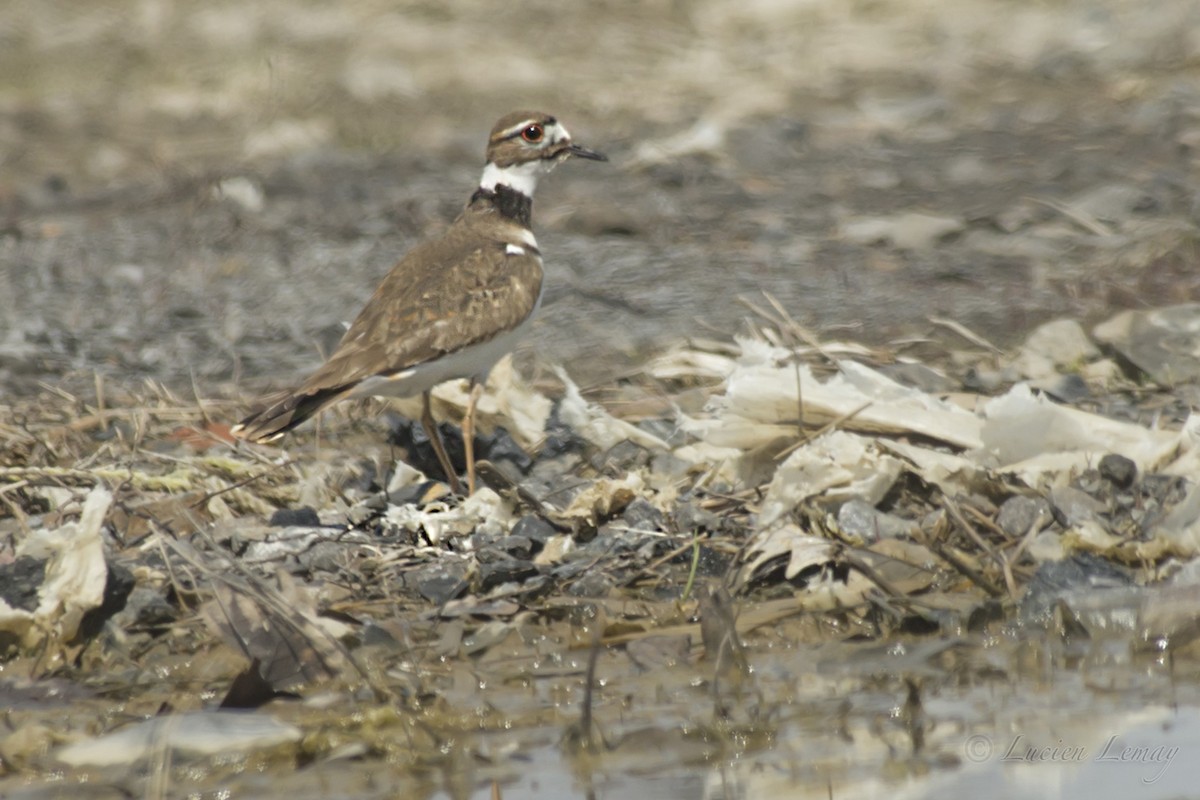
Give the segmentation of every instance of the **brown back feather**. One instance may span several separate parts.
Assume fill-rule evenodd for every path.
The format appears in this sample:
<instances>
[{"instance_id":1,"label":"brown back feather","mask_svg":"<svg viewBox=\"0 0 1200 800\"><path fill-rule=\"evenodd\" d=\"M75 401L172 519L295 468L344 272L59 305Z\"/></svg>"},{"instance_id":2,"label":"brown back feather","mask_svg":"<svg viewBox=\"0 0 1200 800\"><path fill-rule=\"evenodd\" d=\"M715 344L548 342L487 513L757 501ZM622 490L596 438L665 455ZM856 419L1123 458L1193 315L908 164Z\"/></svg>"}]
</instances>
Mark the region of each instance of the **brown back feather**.
<instances>
[{"instance_id":1,"label":"brown back feather","mask_svg":"<svg viewBox=\"0 0 1200 800\"><path fill-rule=\"evenodd\" d=\"M327 362L303 384L299 392L308 394L344 390L369 377L395 373L489 339L522 323L533 311L541 290L541 264L532 256L505 255L507 238L490 226L504 221L489 206L482 208L469 207L442 237L417 246L386 276ZM438 265L432 269L421 269L419 265ZM479 233L489 233L481 244Z\"/></svg>"},{"instance_id":2,"label":"brown back feather","mask_svg":"<svg viewBox=\"0 0 1200 800\"><path fill-rule=\"evenodd\" d=\"M256 442L271 441L351 392L358 382L374 376L396 373L491 338L520 324L532 313L541 291L542 271L540 261L532 255L506 255L506 247L523 228L505 219L488 201L473 201L443 235L415 247L387 274L329 359L296 390L269 397L265 408L250 415L232 430L236 436Z\"/></svg>"}]
</instances>

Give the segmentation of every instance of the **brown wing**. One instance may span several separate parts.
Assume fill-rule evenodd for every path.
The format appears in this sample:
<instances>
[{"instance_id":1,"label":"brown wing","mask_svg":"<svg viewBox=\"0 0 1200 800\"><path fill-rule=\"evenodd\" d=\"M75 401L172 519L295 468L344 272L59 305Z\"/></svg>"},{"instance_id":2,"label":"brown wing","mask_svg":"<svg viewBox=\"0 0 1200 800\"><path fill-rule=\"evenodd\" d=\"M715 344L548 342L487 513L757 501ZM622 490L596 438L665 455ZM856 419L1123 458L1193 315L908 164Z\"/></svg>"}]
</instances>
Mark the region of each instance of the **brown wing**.
<instances>
[{"instance_id":1,"label":"brown wing","mask_svg":"<svg viewBox=\"0 0 1200 800\"><path fill-rule=\"evenodd\" d=\"M353 323L328 361L304 383L298 393L312 393L330 389L344 390L369 377L401 371L474 344L484 342L521 324L533 312L541 289L542 275L540 260L533 256L508 254L504 241L491 241L480 247L476 237L468 237L473 246L464 246L467 236L448 236L415 249L388 274ZM436 264L438 268L424 268L422 264Z\"/></svg>"},{"instance_id":2,"label":"brown wing","mask_svg":"<svg viewBox=\"0 0 1200 800\"><path fill-rule=\"evenodd\" d=\"M533 311L541 290L542 270L539 258L529 254L510 254L502 233L513 232L492 228L495 237L485 236L490 220L484 216L474 217L469 209L440 237L415 248L385 277L327 362L294 391L269 397L266 406L234 427L234 434L253 441L271 441L353 390L365 378L398 372L490 338L519 326Z\"/></svg>"}]
</instances>

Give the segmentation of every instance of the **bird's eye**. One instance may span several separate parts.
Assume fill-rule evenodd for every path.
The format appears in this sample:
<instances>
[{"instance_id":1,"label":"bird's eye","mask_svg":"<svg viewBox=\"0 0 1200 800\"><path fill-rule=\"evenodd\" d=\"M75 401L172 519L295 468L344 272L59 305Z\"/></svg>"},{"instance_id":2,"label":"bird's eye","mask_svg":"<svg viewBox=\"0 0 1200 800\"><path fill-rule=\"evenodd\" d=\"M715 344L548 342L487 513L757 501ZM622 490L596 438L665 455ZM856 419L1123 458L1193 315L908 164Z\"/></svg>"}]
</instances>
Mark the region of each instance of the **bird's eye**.
<instances>
[{"instance_id":1,"label":"bird's eye","mask_svg":"<svg viewBox=\"0 0 1200 800\"><path fill-rule=\"evenodd\" d=\"M542 126L538 124L532 124L525 128L521 133L522 139L530 143L538 143L544 138L544 130Z\"/></svg>"}]
</instances>

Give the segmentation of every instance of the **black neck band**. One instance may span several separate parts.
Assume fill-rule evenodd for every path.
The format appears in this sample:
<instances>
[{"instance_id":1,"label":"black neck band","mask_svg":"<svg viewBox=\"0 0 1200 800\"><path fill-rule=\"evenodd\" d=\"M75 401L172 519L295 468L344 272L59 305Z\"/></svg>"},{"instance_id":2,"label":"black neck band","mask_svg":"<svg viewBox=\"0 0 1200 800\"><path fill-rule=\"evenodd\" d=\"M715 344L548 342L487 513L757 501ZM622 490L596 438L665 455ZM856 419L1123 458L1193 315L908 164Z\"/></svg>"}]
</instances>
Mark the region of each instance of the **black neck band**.
<instances>
[{"instance_id":1,"label":"black neck band","mask_svg":"<svg viewBox=\"0 0 1200 800\"><path fill-rule=\"evenodd\" d=\"M531 227L532 199L528 196L504 184L497 184L494 190L490 190L480 187L471 197L472 203L482 199L490 201L502 215L519 223L526 227Z\"/></svg>"}]
</instances>

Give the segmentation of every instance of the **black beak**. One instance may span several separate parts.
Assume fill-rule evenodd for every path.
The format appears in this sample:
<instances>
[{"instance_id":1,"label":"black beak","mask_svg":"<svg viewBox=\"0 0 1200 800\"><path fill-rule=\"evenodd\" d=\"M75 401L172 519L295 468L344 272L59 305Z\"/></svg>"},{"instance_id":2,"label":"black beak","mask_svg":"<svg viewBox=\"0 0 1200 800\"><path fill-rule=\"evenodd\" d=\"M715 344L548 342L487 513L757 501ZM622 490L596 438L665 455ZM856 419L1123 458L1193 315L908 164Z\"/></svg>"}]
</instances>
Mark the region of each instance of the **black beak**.
<instances>
[{"instance_id":1,"label":"black beak","mask_svg":"<svg viewBox=\"0 0 1200 800\"><path fill-rule=\"evenodd\" d=\"M608 157L600 152L589 149L573 143L566 148L566 152L572 156L578 157L590 160L601 161L608 161Z\"/></svg>"}]
</instances>

